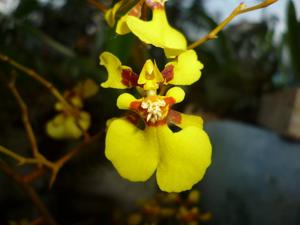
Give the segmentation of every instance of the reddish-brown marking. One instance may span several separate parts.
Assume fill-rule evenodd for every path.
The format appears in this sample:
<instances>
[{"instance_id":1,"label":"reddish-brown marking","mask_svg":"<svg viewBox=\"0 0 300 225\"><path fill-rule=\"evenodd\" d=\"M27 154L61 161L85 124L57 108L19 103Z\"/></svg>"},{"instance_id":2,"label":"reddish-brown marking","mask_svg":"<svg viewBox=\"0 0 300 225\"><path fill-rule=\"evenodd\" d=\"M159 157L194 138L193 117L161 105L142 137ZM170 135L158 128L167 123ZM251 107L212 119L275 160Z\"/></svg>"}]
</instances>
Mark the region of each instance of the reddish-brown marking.
<instances>
[{"instance_id":1,"label":"reddish-brown marking","mask_svg":"<svg viewBox=\"0 0 300 225\"><path fill-rule=\"evenodd\" d=\"M151 122L151 120L147 122L146 119L148 114L147 109L145 109L141 108L142 101L140 100L135 101L131 102L130 106L130 110L131 110L137 113L143 120L146 125L150 127L154 127L158 126L165 125L169 119L169 115L171 106L176 103L175 99L172 97L165 97L162 99L166 102L166 106L161 108L164 113L164 118L160 120L157 120L155 123ZM151 96L147 98L150 99L152 99L154 101L159 96Z\"/></svg>"},{"instance_id":2,"label":"reddish-brown marking","mask_svg":"<svg viewBox=\"0 0 300 225\"><path fill-rule=\"evenodd\" d=\"M165 117L163 120L159 120L154 123L150 122L152 121L146 122L146 121L144 122L148 125L146 126L152 127L156 127L164 125L167 123L167 119Z\"/></svg>"},{"instance_id":3,"label":"reddish-brown marking","mask_svg":"<svg viewBox=\"0 0 300 225\"><path fill-rule=\"evenodd\" d=\"M167 65L162 72L162 74L165 80L165 82L167 82L171 81L174 77L174 65Z\"/></svg>"},{"instance_id":4,"label":"reddish-brown marking","mask_svg":"<svg viewBox=\"0 0 300 225\"><path fill-rule=\"evenodd\" d=\"M168 119L170 123L171 122L175 124L180 124L182 120L182 118L181 113L178 112L174 110L170 110Z\"/></svg>"},{"instance_id":5,"label":"reddish-brown marking","mask_svg":"<svg viewBox=\"0 0 300 225\"><path fill-rule=\"evenodd\" d=\"M122 75L122 83L126 86L132 88L130 87L135 87L139 84L137 84L138 79L138 75L131 70L129 69L123 69L122 72L121 77Z\"/></svg>"},{"instance_id":6,"label":"reddish-brown marking","mask_svg":"<svg viewBox=\"0 0 300 225\"><path fill-rule=\"evenodd\" d=\"M165 97L164 100L168 106L169 104L170 108L172 105L176 103L175 99L172 97Z\"/></svg>"},{"instance_id":7,"label":"reddish-brown marking","mask_svg":"<svg viewBox=\"0 0 300 225\"><path fill-rule=\"evenodd\" d=\"M135 125L137 125L141 118L140 117L140 116L134 113L129 113L126 115L126 119L130 122Z\"/></svg>"},{"instance_id":8,"label":"reddish-brown marking","mask_svg":"<svg viewBox=\"0 0 300 225\"><path fill-rule=\"evenodd\" d=\"M141 101L134 101L130 103L130 107L129 108L134 111L139 111L139 110L141 107Z\"/></svg>"},{"instance_id":9,"label":"reddish-brown marking","mask_svg":"<svg viewBox=\"0 0 300 225\"><path fill-rule=\"evenodd\" d=\"M148 6L152 9L164 9L164 4L157 2L156 2L152 0L146 0L146 2L147 6Z\"/></svg>"},{"instance_id":10,"label":"reddish-brown marking","mask_svg":"<svg viewBox=\"0 0 300 225\"><path fill-rule=\"evenodd\" d=\"M141 17L142 3L140 2L132 8L129 12L128 15L133 16L140 18Z\"/></svg>"}]
</instances>

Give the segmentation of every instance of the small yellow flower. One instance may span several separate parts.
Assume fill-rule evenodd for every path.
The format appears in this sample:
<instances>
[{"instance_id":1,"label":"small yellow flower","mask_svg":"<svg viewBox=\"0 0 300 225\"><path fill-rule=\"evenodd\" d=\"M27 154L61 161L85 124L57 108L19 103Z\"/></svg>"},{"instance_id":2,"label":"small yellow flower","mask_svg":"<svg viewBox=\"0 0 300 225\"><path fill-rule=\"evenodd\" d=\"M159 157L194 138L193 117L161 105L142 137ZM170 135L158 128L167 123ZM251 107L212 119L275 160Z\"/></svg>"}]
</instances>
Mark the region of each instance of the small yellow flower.
<instances>
[{"instance_id":1,"label":"small yellow flower","mask_svg":"<svg viewBox=\"0 0 300 225\"><path fill-rule=\"evenodd\" d=\"M76 119L73 114L72 115L66 110L61 102L57 102L55 105L55 109L59 112L53 119L47 122L46 127L46 131L49 136L55 139L78 139L83 135L83 131L87 131L90 126L90 121L91 121L89 113L81 110L83 106L82 99L90 97L97 93L98 89L98 85L97 85L91 80L87 80L84 82L79 84L74 88L70 91L66 91L64 94L65 99L74 107L81 111Z\"/></svg>"},{"instance_id":2,"label":"small yellow flower","mask_svg":"<svg viewBox=\"0 0 300 225\"><path fill-rule=\"evenodd\" d=\"M105 66L108 72L108 78L106 82L102 83L102 87L123 88L139 87L143 89L145 94L142 98L137 99L130 94L126 93L119 96L117 102L118 108L131 111L133 113L125 118L114 119L109 122L106 139L105 155L112 163L122 177L132 181L144 181L150 178L155 171L158 184L161 190L169 192L178 192L190 189L195 184L202 179L211 161L211 147L209 139L207 135L203 130L203 122L201 117L183 114L171 109L174 104L179 103L184 99L185 93L180 87L174 87L168 90L166 95L157 95L157 91L163 84L188 85L198 80L200 77L203 66L198 60L196 54L192 49L183 53L174 61L166 65L161 73L157 67L151 60L147 60L140 74L134 73L130 67L121 65L121 62L112 53L105 52L100 55L100 64ZM168 124L173 124L182 130L174 132L169 128ZM184 62L189 61L188 65ZM143 127L138 125L142 123Z\"/></svg>"}]
</instances>

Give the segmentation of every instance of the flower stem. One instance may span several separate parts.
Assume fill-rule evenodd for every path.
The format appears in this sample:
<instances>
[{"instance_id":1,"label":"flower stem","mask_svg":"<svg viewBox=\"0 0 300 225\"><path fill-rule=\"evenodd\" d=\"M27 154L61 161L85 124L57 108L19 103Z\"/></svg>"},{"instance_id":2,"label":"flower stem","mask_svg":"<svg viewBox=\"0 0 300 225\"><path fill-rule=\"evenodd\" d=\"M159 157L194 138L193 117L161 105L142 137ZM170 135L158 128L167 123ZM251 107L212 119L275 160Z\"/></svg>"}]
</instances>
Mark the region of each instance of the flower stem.
<instances>
[{"instance_id":1,"label":"flower stem","mask_svg":"<svg viewBox=\"0 0 300 225\"><path fill-rule=\"evenodd\" d=\"M87 0L87 1L89 4L94 6L98 9L103 13L105 13L107 11L107 7L101 3L95 0Z\"/></svg>"},{"instance_id":2,"label":"flower stem","mask_svg":"<svg viewBox=\"0 0 300 225\"><path fill-rule=\"evenodd\" d=\"M73 107L68 103L60 92L56 89L52 83L48 81L40 75L35 71L27 67L22 65L6 55L0 54L0 60L7 63L23 72L40 83L41 84L46 88L48 89L50 93L60 101L65 107L68 112L69 112L73 115L77 115L79 114L78 110Z\"/></svg>"},{"instance_id":3,"label":"flower stem","mask_svg":"<svg viewBox=\"0 0 300 225\"><path fill-rule=\"evenodd\" d=\"M8 86L15 98L18 104L21 111L22 117L22 119L28 138L31 145L32 151L34 158L38 158L42 156L41 155L39 151L35 135L30 122L29 117L28 108L25 102L22 98L15 85L16 77L14 76L10 83L9 82Z\"/></svg>"},{"instance_id":4,"label":"flower stem","mask_svg":"<svg viewBox=\"0 0 300 225\"><path fill-rule=\"evenodd\" d=\"M247 8L246 9L245 4L242 3L232 11L232 13L214 29L207 35L199 39L190 45L189 44L188 49L193 49L201 45L207 41L212 40L217 38L217 34L229 23L238 15L248 12L263 8L267 7L272 4L278 1L279 0L266 0L252 7Z\"/></svg>"}]
</instances>

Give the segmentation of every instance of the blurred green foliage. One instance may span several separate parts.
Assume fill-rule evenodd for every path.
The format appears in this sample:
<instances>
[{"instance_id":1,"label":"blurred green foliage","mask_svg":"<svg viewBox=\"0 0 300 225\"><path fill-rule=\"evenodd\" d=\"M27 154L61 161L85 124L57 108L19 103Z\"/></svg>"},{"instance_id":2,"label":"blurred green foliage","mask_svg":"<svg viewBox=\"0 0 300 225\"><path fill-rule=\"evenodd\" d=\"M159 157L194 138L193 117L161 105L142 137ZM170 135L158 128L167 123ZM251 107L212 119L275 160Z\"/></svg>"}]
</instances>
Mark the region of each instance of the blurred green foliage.
<instances>
[{"instance_id":1,"label":"blurred green foliage","mask_svg":"<svg viewBox=\"0 0 300 225\"><path fill-rule=\"evenodd\" d=\"M260 97L265 93L274 90L275 86L273 82L273 77L278 70L279 49L274 40L274 23L272 18L255 23L244 21L235 25L231 25L219 34L216 40L205 43L197 49L198 54L205 67L202 73L202 77L199 82L192 86L189 98L196 107L202 106L206 112L213 112L222 117L227 117L252 122L256 122L256 117L260 102ZM174 22L184 29L189 38L203 36L218 25L216 20L209 15L205 11L201 1L193 1L193 3L181 13L181 17L172 16L173 19L176 18Z\"/></svg>"},{"instance_id":2,"label":"blurred green foliage","mask_svg":"<svg viewBox=\"0 0 300 225\"><path fill-rule=\"evenodd\" d=\"M291 59L292 67L296 77L300 83L300 21L297 21L297 16L295 7L294 2L290 0L289 3L287 17L288 15L287 25L288 29L287 30L287 43L289 50Z\"/></svg>"}]
</instances>

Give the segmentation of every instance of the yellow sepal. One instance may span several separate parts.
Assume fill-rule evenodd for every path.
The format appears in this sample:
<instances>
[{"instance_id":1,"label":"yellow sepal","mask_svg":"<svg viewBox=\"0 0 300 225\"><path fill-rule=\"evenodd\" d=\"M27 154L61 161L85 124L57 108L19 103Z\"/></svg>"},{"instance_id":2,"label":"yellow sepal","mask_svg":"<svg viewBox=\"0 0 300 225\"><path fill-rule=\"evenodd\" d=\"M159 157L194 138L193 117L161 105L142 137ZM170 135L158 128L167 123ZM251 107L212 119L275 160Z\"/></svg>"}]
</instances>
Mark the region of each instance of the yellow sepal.
<instances>
[{"instance_id":1,"label":"yellow sepal","mask_svg":"<svg viewBox=\"0 0 300 225\"><path fill-rule=\"evenodd\" d=\"M105 20L111 28L112 27L114 26L116 21L115 22L115 17L116 13L122 4L122 1L120 1L114 5L113 8L111 8L105 12L104 17Z\"/></svg>"},{"instance_id":2,"label":"yellow sepal","mask_svg":"<svg viewBox=\"0 0 300 225\"><path fill-rule=\"evenodd\" d=\"M187 42L183 34L171 27L167 19L165 9L153 9L153 15L152 20L148 21L144 21L136 17L132 16L127 16L127 24L129 28L132 32L134 34L145 43L153 45L160 48L167 49L169 57L175 57L177 53L186 50L187 46Z\"/></svg>"},{"instance_id":3,"label":"yellow sepal","mask_svg":"<svg viewBox=\"0 0 300 225\"><path fill-rule=\"evenodd\" d=\"M120 35L124 35L130 33L130 30L127 25L127 16L129 15L125 15L123 16L118 20L116 28L116 33Z\"/></svg>"}]
</instances>

